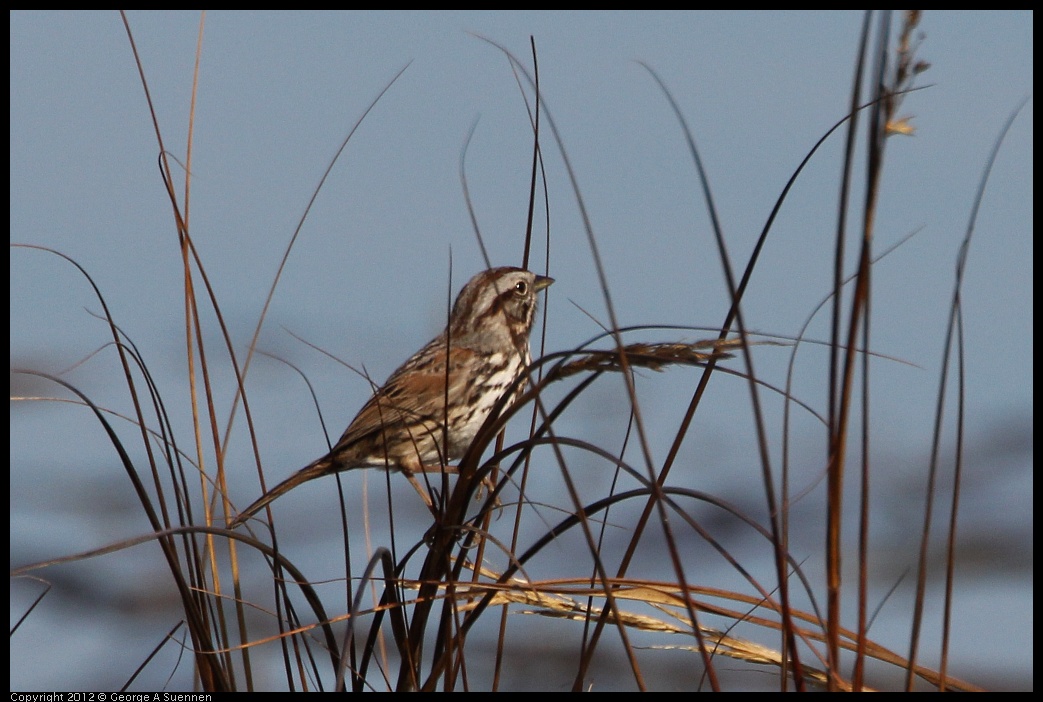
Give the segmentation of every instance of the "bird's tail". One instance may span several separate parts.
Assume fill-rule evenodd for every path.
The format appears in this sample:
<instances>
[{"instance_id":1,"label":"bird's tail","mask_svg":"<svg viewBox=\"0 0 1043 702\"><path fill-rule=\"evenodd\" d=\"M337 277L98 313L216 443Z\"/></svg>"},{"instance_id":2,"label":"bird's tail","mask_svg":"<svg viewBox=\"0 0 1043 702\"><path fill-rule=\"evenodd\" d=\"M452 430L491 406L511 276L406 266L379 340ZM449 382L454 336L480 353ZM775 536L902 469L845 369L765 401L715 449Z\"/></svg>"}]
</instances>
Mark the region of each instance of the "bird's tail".
<instances>
[{"instance_id":1,"label":"bird's tail","mask_svg":"<svg viewBox=\"0 0 1043 702\"><path fill-rule=\"evenodd\" d=\"M276 499L301 484L330 472L331 464L329 457L324 457L298 471L266 493L239 514L229 526L232 530L239 527L247 520Z\"/></svg>"}]
</instances>

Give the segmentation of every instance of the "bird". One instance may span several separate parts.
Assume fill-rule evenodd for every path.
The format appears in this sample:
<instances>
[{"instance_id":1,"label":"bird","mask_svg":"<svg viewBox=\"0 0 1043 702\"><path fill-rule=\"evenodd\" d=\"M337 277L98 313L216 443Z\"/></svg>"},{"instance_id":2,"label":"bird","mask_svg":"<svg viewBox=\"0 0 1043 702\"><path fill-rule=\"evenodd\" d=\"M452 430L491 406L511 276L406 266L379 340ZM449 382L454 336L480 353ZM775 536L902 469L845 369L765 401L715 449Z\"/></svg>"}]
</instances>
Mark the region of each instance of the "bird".
<instances>
[{"instance_id":1,"label":"bird","mask_svg":"<svg viewBox=\"0 0 1043 702\"><path fill-rule=\"evenodd\" d=\"M531 363L529 339L538 305L537 295L555 280L518 267L495 267L476 274L463 286L453 305L446 328L395 370L364 404L332 449L264 494L237 516L230 526L236 528L281 495L312 479L356 468L380 468L405 474L429 507L432 501L414 475L419 472L437 472L462 457L493 409L508 391L514 393L507 405L524 392L526 382L515 382Z\"/></svg>"}]
</instances>

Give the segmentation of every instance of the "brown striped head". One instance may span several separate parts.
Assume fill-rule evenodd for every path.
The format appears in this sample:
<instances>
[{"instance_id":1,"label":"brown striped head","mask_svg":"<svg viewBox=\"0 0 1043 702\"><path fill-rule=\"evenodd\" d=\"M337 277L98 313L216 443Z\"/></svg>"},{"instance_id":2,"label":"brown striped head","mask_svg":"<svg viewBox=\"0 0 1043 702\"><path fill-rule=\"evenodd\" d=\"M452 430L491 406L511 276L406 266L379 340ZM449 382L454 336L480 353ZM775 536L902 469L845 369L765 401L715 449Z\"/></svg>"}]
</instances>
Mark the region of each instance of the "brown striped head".
<instances>
[{"instance_id":1,"label":"brown striped head","mask_svg":"<svg viewBox=\"0 0 1043 702\"><path fill-rule=\"evenodd\" d=\"M474 276L463 288L455 301L448 330L451 344L477 350L495 350L527 343L537 308L537 294L555 281L551 278L537 275L524 269L512 267L500 267L486 270Z\"/></svg>"}]
</instances>

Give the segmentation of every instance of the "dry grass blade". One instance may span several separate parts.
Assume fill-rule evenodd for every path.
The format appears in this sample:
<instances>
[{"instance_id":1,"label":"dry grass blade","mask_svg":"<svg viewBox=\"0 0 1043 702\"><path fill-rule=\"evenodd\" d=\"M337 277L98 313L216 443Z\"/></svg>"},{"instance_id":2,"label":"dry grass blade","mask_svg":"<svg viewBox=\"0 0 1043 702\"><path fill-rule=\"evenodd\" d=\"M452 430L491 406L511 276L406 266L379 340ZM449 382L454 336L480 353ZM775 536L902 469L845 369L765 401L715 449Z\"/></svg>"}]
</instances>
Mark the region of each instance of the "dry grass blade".
<instances>
[{"instance_id":1,"label":"dry grass blade","mask_svg":"<svg viewBox=\"0 0 1043 702\"><path fill-rule=\"evenodd\" d=\"M695 626L714 655L785 670L786 660L782 652L752 640L733 636L724 630L691 621L686 611L689 601L702 613L723 618L729 622L728 630L742 622L775 631L779 628L779 620L753 616L750 609L741 610L711 602L711 598L757 608L756 598L714 589L693 588L703 596L698 601L669 582L618 581L613 586L613 596L618 600L649 606L663 615L656 616L625 610L610 611L591 604L588 598L603 599L606 593L586 580L531 581L515 576L504 582L499 574L487 568L476 569L468 562L464 567L474 570L484 581L471 580L439 584L436 589L444 597L454 599L457 612L468 612L484 597L488 606L511 607L510 613L521 615L534 615L584 622L604 615L609 621L638 631L692 637ZM798 620L817 628L797 627L797 631L805 641L825 642L827 638L817 627L818 616L795 610L790 613ZM866 653L869 657L900 669L908 667L908 662L896 653L869 641ZM824 669L805 666L803 671L810 681L825 687L829 677ZM841 647L851 652L859 647L857 633L841 628ZM946 686L955 691L984 691L979 686L947 677ZM931 684L938 684L941 678L935 671L917 666L915 673ZM696 650L694 646L683 644L653 644L647 648L659 650L679 649ZM840 680L835 682L841 691L852 691L850 681ZM420 590L420 582L407 581L402 584L409 589Z\"/></svg>"},{"instance_id":2,"label":"dry grass blade","mask_svg":"<svg viewBox=\"0 0 1043 702\"><path fill-rule=\"evenodd\" d=\"M616 350L606 351L589 351L577 359L564 364L556 373L558 377L565 378L581 373L606 371L617 372L625 371L628 365L634 367L661 371L671 365L702 365L712 360L728 359L734 357L729 351L742 347L744 343L740 338L703 340L691 343L675 342L653 343L633 343Z\"/></svg>"}]
</instances>

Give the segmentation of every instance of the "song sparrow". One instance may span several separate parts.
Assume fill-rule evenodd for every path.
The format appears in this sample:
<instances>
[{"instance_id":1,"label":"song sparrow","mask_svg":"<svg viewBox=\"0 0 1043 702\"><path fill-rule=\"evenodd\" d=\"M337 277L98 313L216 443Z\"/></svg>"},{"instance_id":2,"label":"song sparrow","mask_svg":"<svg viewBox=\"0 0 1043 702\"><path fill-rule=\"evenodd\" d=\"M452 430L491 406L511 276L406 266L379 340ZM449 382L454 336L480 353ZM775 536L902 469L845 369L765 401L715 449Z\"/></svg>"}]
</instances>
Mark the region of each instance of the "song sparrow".
<instances>
[{"instance_id":1,"label":"song sparrow","mask_svg":"<svg viewBox=\"0 0 1043 702\"><path fill-rule=\"evenodd\" d=\"M516 267L491 268L474 276L461 290L452 309L447 328L399 367L363 406L332 450L275 487L243 511L231 525L236 527L282 494L311 479L354 468L378 467L404 472L429 506L432 502L413 474L420 472L441 470L449 461L461 458L495 405L530 362L529 337L537 306L537 293L555 281ZM515 398L524 390L525 383L518 383Z\"/></svg>"}]
</instances>

